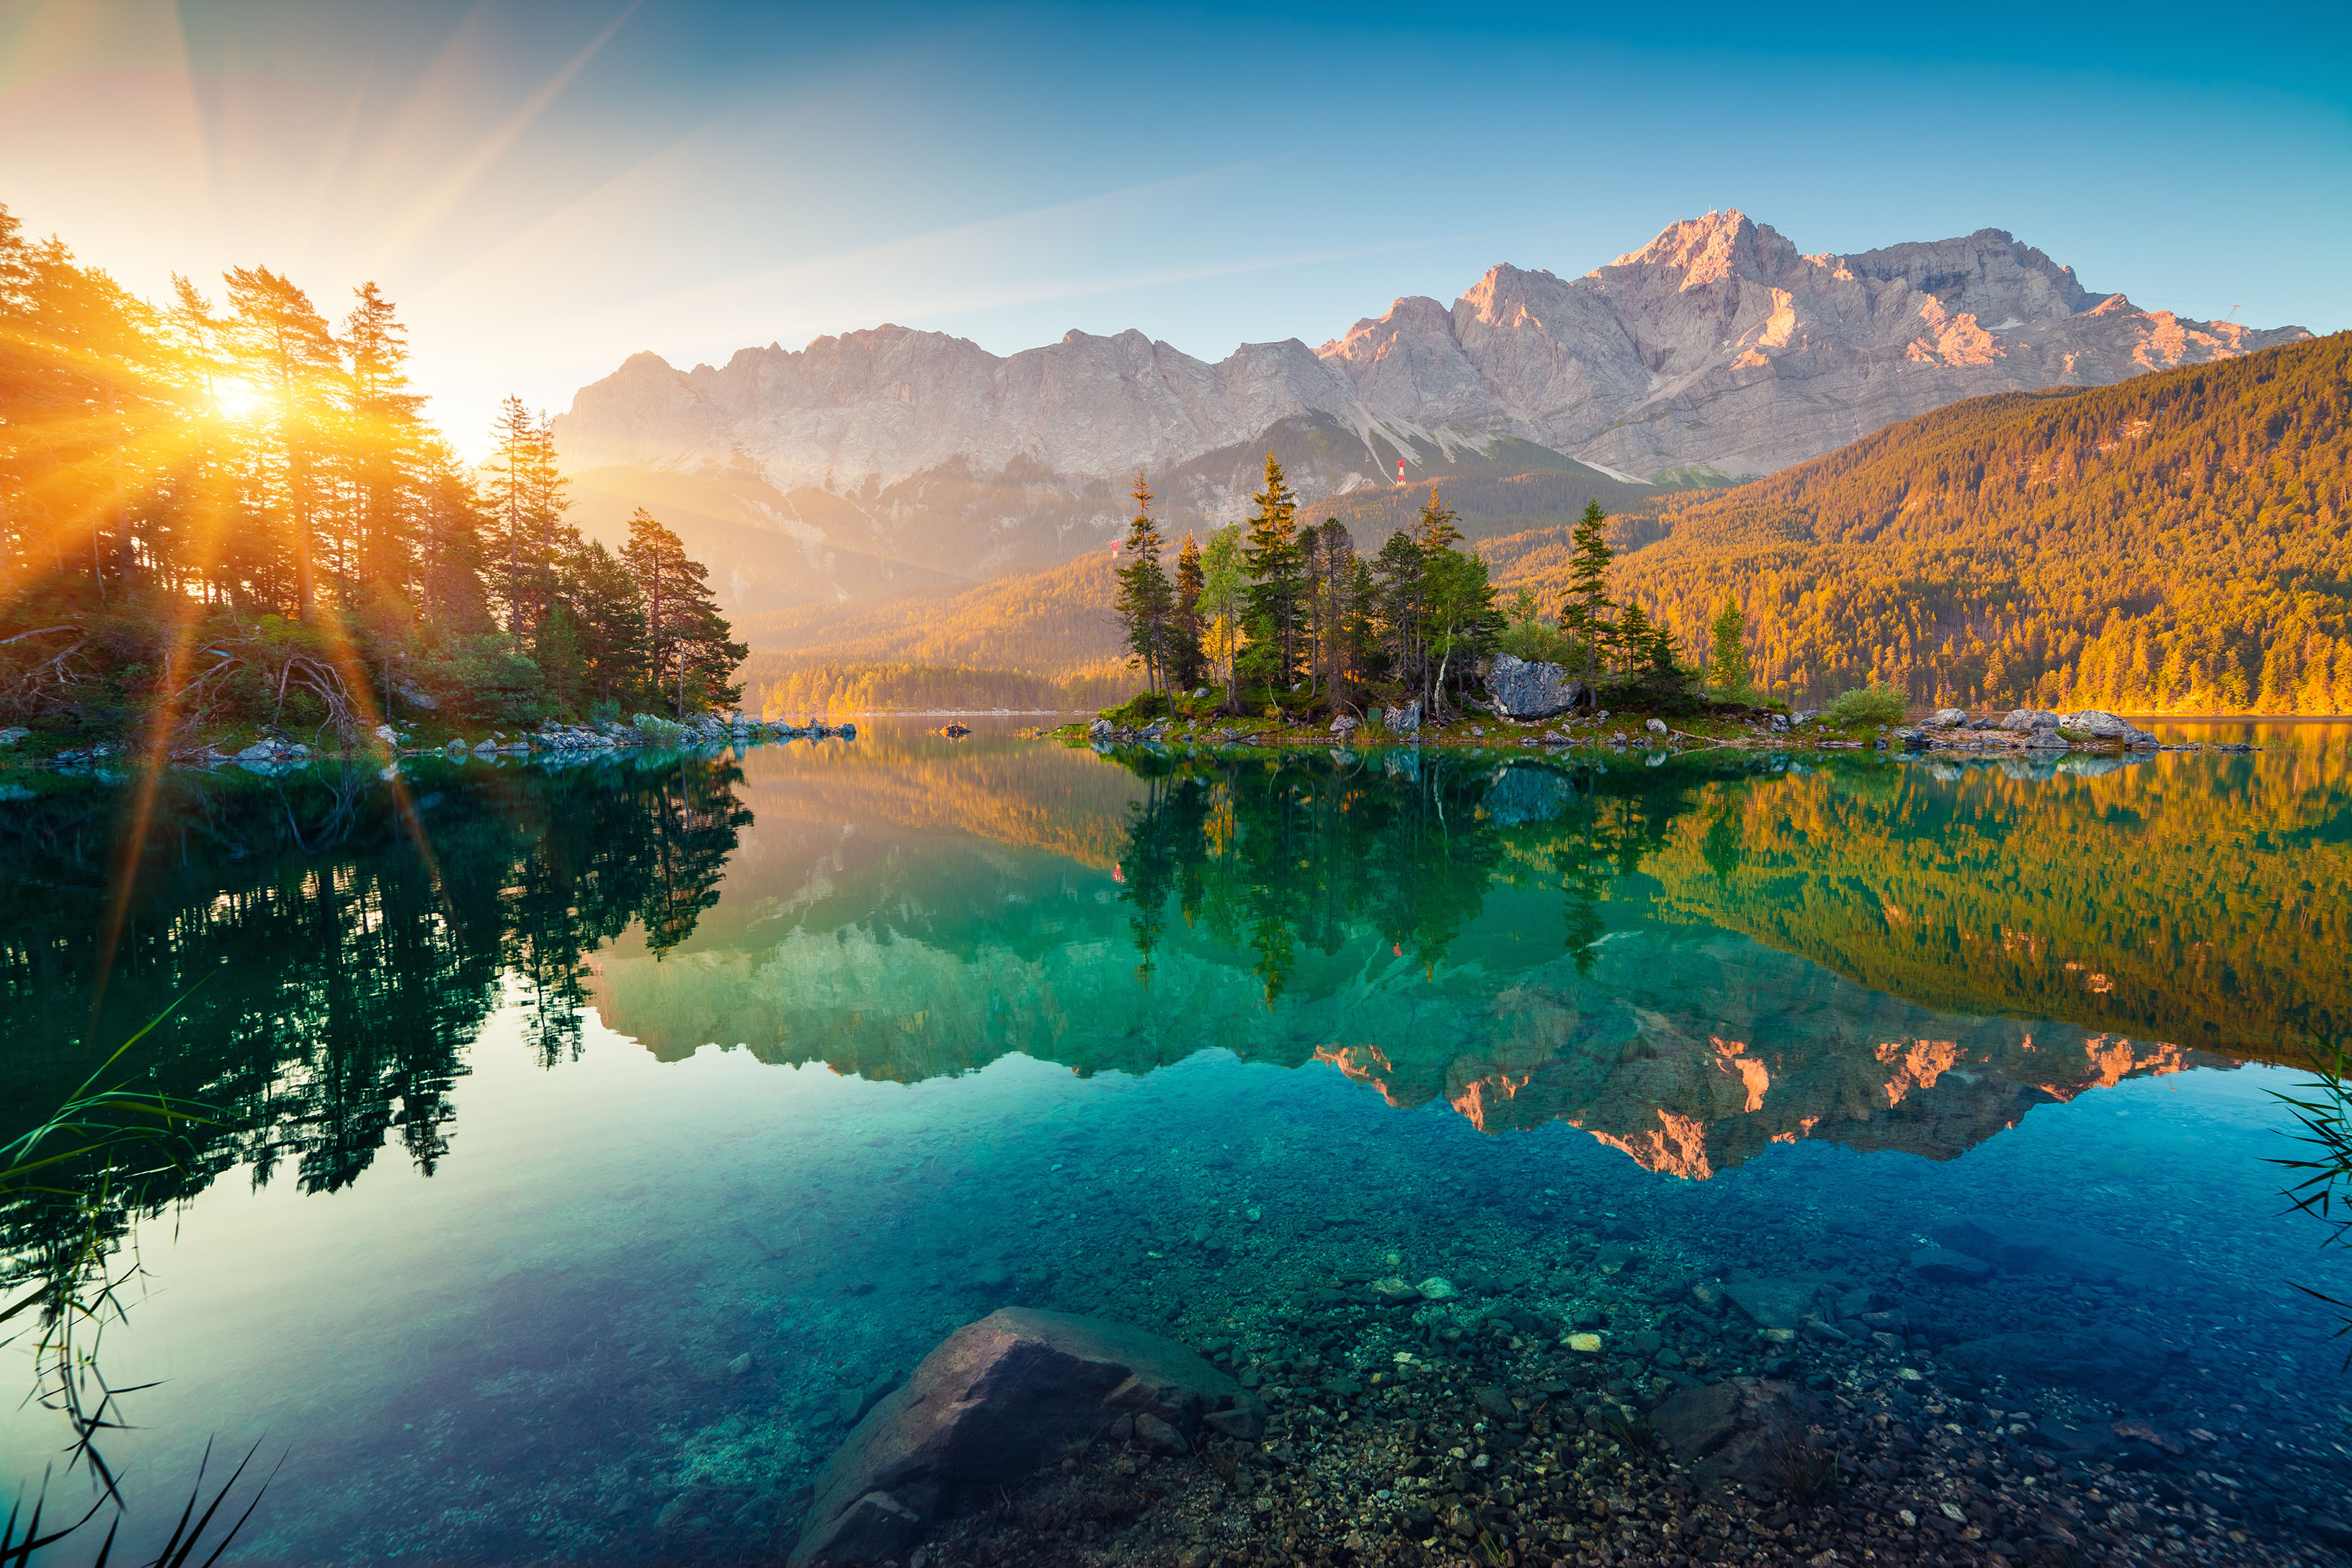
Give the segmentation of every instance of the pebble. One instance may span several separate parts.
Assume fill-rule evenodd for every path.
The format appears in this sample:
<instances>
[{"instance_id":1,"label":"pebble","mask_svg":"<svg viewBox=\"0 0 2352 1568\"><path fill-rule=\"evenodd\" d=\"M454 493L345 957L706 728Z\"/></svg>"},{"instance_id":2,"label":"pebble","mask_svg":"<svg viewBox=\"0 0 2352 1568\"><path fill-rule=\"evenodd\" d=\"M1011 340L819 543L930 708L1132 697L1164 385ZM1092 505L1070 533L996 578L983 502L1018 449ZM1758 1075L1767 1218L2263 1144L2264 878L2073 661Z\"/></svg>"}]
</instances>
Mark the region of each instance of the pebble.
<instances>
[{"instance_id":1,"label":"pebble","mask_svg":"<svg viewBox=\"0 0 2352 1568\"><path fill-rule=\"evenodd\" d=\"M1420 1283L1417 1288L1420 1296L1427 1300L1439 1301L1457 1298L1461 1293L1451 1281L1443 1277L1432 1276Z\"/></svg>"}]
</instances>

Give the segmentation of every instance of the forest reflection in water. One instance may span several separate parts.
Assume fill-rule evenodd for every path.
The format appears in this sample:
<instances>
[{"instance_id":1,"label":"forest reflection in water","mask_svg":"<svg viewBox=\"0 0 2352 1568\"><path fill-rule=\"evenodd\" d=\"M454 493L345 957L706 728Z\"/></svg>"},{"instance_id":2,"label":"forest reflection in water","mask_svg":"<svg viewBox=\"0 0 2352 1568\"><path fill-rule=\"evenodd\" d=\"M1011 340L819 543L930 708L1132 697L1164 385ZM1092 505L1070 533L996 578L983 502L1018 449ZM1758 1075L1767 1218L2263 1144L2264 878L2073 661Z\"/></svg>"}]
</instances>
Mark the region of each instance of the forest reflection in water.
<instances>
[{"instance_id":1,"label":"forest reflection in water","mask_svg":"<svg viewBox=\"0 0 2352 1568\"><path fill-rule=\"evenodd\" d=\"M373 772L175 777L163 799L110 966L103 962L121 795L91 781L47 780L0 818L15 899L0 919L9 1006L0 1021L1 1133L72 1089L95 1050L185 997L141 1052L138 1082L221 1108L186 1158L102 1189L112 1236L237 1171L281 1195L348 1191L392 1142L420 1174L464 1159L459 1083L487 1048L571 1074L584 1035L613 1028L665 1061L736 1048L735 1062L816 1063L866 1080L946 1080L1015 1053L1087 1074L1151 1072L1213 1046L1275 1068L1324 1061L1402 1106L1445 1104L1487 1132L1567 1123L1657 1173L1717 1178L1781 1142L1957 1156L2044 1106L2130 1077L2293 1052L2305 1030L2341 1027L2352 826L2342 732L2307 726L2250 755L2084 760L2033 773L1856 757L1824 767L1748 752L1672 760L1416 754L1100 755L990 735L959 744L908 731L737 754L648 756L548 771L433 761L410 770L420 842ZM667 1185L701 1160L684 1109L656 1135L644 1222L727 1240L729 1210L688 1211ZM37 1274L84 1222L76 1203L19 1194L0 1214L9 1276ZM504 1067L507 1122L475 1156L511 1165L531 1093ZM973 1105L1045 1096L1027 1068L973 1088ZM578 1255L587 1232L485 1240L553 1258ZM1196 1072L1160 1091L1202 1100L1202 1134L1232 1121ZM919 1346L929 1324L891 1310L869 1331ZM845 1252L811 1254L812 1283L866 1266ZM943 1137L970 1110L929 1095ZM615 1466L650 1439L634 1428L614 1434ZM821 1380L790 1394L816 1412L833 1397ZM646 1279L642 1258L614 1255L615 1278ZM836 1159L866 1147L845 1125Z\"/></svg>"},{"instance_id":2,"label":"forest reflection in water","mask_svg":"<svg viewBox=\"0 0 2352 1568\"><path fill-rule=\"evenodd\" d=\"M1419 753L1099 756L992 735L957 745L907 730L843 743L543 770L431 762L410 770L420 845L373 773L174 776L149 837L110 963L104 959L121 793L61 780L0 815L0 862L18 893L0 910L0 1135L13 1136L89 1071L89 1053L186 998L141 1053L139 1083L224 1110L195 1157L142 1196L163 1203L239 1164L323 1191L354 1180L388 1139L428 1170L448 1147L447 1092L473 1034L509 984L526 999L536 1050L551 1064L575 1048L583 1005L666 1058L711 1043L899 1082L962 1071L1014 1050L1087 1071L1146 1070L1209 1045L1292 1066L1321 1056L1407 1104L1443 1097L1487 1127L1564 1117L1693 1175L1790 1134L1953 1153L2042 1100L2210 1052L2277 1058L2352 1018L2352 785L2340 727L2294 726L2253 755L2072 759L2042 773L1853 757L1823 768L1751 752L1641 760ZM12 1215L9 1251L38 1243Z\"/></svg>"}]
</instances>

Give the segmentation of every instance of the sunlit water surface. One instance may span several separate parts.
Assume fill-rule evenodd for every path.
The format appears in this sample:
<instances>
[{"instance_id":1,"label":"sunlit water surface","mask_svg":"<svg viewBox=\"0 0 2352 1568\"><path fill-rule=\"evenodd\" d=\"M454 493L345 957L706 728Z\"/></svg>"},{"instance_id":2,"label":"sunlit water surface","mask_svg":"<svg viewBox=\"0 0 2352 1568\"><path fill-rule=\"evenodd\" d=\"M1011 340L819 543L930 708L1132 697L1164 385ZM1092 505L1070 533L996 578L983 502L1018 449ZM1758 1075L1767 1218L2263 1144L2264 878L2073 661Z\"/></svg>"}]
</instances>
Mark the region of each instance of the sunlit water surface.
<instances>
[{"instance_id":1,"label":"sunlit water surface","mask_svg":"<svg viewBox=\"0 0 2352 1568\"><path fill-rule=\"evenodd\" d=\"M2122 1242L2168 1260L2162 1279L2048 1280L1985 1323L1960 1295L1912 1360L1999 1330L2091 1326L2154 1335L2176 1365L2142 1401L2195 1407L2225 1443L2342 1426L2333 1319L2294 1284L2346 1290L2315 1221L2281 1211L2284 1058L2346 1020L2352 799L2342 727L2243 726L2263 750L2026 769L1852 758L1826 769L1765 757L1302 755L1276 763L1176 754L1118 760L991 732L957 743L887 722L858 740L542 771L474 763L411 768L407 813L376 776L182 779L159 800L136 895L109 901L122 787L25 776L5 807L7 1016L0 1022L0 1135L15 1136L142 1021L188 997L132 1057L142 1079L223 1109L183 1168L152 1180L113 1256L142 1266L100 1348L130 1428L104 1440L142 1532L182 1497L205 1442L279 1467L236 1559L289 1563L755 1555L771 1550L867 1387L907 1370L947 1331L1007 1301L1108 1313L1188 1333L1279 1337L1303 1289L1348 1270L1439 1274L1558 1301L1597 1237L1628 1239L1653 1278L1890 1267L1957 1221ZM37 1479L70 1434L35 1401L0 1415L6 1473ZM22 1266L73 1230L57 1206L18 1203L5 1240Z\"/></svg>"}]
</instances>

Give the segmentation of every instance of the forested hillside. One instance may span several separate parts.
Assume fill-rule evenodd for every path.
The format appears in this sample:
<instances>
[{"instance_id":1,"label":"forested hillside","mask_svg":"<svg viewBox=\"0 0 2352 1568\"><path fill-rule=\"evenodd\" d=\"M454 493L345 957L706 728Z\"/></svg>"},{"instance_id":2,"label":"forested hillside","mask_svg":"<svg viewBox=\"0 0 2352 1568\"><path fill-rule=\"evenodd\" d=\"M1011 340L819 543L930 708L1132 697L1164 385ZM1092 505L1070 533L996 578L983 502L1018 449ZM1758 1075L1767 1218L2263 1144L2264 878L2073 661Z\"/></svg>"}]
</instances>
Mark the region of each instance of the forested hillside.
<instances>
[{"instance_id":1,"label":"forested hillside","mask_svg":"<svg viewBox=\"0 0 2352 1568\"><path fill-rule=\"evenodd\" d=\"M1093 710L1123 700L1133 688L1133 673L1115 668L1056 679L1014 669L897 661L844 662L787 655L755 654L738 671L746 709L776 718L885 712L1066 712Z\"/></svg>"},{"instance_id":2,"label":"forested hillside","mask_svg":"<svg viewBox=\"0 0 2352 1568\"><path fill-rule=\"evenodd\" d=\"M934 590L893 598L744 616L735 625L752 647L805 661L913 664L1017 670L1048 678L1110 674L1125 668L1127 656L1113 606L1117 555L1099 549L1072 562L1040 573L1002 578L956 591Z\"/></svg>"},{"instance_id":3,"label":"forested hillside","mask_svg":"<svg viewBox=\"0 0 2352 1568\"><path fill-rule=\"evenodd\" d=\"M1742 606L1759 685L1801 697L1881 680L1927 700L2165 711L2352 711L2352 335L2340 334L2224 362L2156 374L2108 387L1998 395L1964 403L1886 429L1834 454L1727 492L1670 503L1661 515L1664 537L1621 559L1612 579L1620 597L1640 601L1691 650L1727 599ZM1566 529L1545 529L1488 544L1501 585L1532 584L1549 604L1566 588ZM1620 525L1623 543L1640 545L1646 524Z\"/></svg>"}]
</instances>

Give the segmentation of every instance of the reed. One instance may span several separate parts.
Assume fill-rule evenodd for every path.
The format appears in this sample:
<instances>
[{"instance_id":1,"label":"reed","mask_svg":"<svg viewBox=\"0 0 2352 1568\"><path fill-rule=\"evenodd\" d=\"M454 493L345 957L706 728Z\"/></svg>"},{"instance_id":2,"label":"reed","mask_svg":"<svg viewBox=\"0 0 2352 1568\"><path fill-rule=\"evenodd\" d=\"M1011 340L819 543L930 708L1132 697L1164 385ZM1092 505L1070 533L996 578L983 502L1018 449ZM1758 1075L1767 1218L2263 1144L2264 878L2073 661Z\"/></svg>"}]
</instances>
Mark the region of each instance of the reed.
<instances>
[{"instance_id":1,"label":"reed","mask_svg":"<svg viewBox=\"0 0 2352 1568\"><path fill-rule=\"evenodd\" d=\"M207 1500L206 1474L213 1454L208 1442L189 1496L164 1543L141 1568L184 1568L209 1545L201 1568L212 1568L251 1518L271 1481L264 1478L247 1500L241 1514L214 1529L258 1450L257 1442ZM40 1529L47 1499L47 1477L28 1502L21 1494L0 1530L0 1568L27 1568L35 1552L66 1540L91 1523L107 1500L102 1497L73 1522L43 1535ZM119 1512L99 1544L92 1568L109 1568L121 1523Z\"/></svg>"},{"instance_id":2,"label":"reed","mask_svg":"<svg viewBox=\"0 0 2352 1568\"><path fill-rule=\"evenodd\" d=\"M2315 1035L2311 1046L2311 1079L2290 1091L2270 1091L2288 1108L2298 1130L2289 1134L2306 1150L2305 1158L2283 1157L2271 1161L2298 1177L2284 1192L2293 1207L2320 1221L2326 1228L2320 1246L2341 1245L2352 1232L2352 1045L2341 1035ZM2332 1338L2352 1337L2352 1302L2298 1283L2295 1288L2337 1311L2340 1324ZM2343 1370L2352 1371L2352 1349L2347 1349Z\"/></svg>"},{"instance_id":3,"label":"reed","mask_svg":"<svg viewBox=\"0 0 2352 1568\"><path fill-rule=\"evenodd\" d=\"M69 1240L30 1267L0 1280L0 1292L22 1290L14 1300L0 1300L0 1345L12 1342L27 1330L17 1321L34 1313L35 1401L64 1416L74 1433L71 1458L89 1467L110 1500L121 1502L117 1479L97 1446L105 1433L121 1428L118 1402L136 1387L117 1388L106 1381L98 1354L105 1326L126 1316L123 1289L141 1273L136 1260L120 1267L115 1251L116 1185L132 1150L148 1152L147 1170L179 1160L193 1127L215 1125L216 1114L203 1104L107 1080L131 1050L194 994L194 986L122 1042L47 1119L0 1149L0 1201L42 1194L71 1203L79 1220Z\"/></svg>"}]
</instances>

